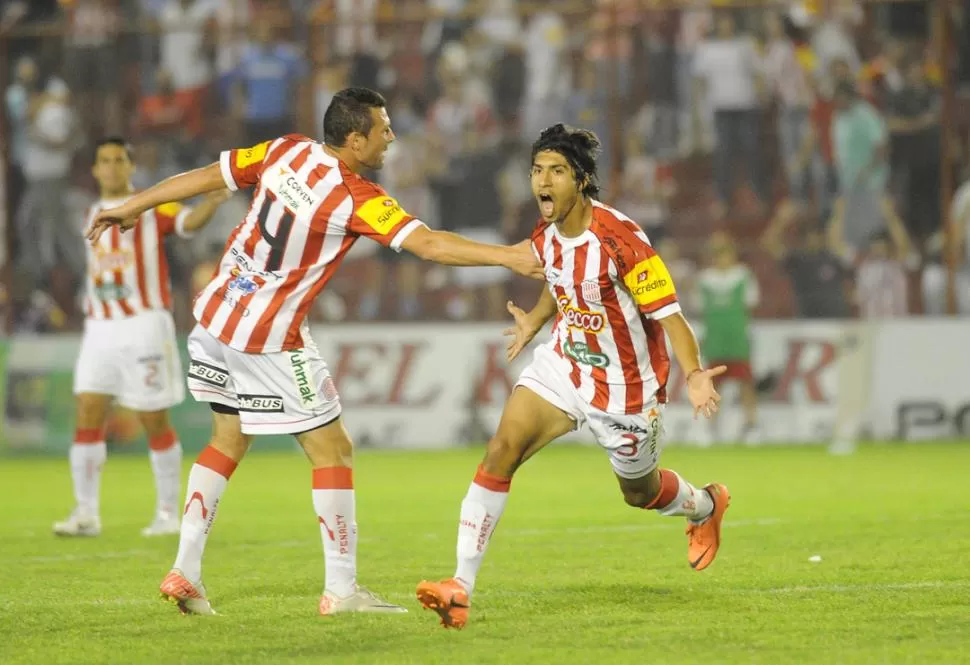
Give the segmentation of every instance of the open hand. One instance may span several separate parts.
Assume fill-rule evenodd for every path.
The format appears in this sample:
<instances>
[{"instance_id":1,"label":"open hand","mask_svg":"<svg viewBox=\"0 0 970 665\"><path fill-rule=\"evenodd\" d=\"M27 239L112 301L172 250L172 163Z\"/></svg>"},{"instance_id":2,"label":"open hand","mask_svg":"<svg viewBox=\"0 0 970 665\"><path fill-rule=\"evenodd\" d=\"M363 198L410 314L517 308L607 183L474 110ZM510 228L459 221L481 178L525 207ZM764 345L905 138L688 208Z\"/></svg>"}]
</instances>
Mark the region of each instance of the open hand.
<instances>
[{"instance_id":1,"label":"open hand","mask_svg":"<svg viewBox=\"0 0 970 665\"><path fill-rule=\"evenodd\" d=\"M699 413L710 419L718 410L721 397L714 388L713 379L727 371L727 366L721 365L716 367L704 370L695 371L690 374L687 383L687 393L689 401L694 410L695 420Z\"/></svg>"},{"instance_id":2,"label":"open hand","mask_svg":"<svg viewBox=\"0 0 970 665\"><path fill-rule=\"evenodd\" d=\"M525 311L515 305L512 301L508 301L507 308L514 320L514 325L504 330L503 334L510 337L507 348L507 360L510 362L516 358L520 353L531 341L537 333L541 326L536 326Z\"/></svg>"}]
</instances>

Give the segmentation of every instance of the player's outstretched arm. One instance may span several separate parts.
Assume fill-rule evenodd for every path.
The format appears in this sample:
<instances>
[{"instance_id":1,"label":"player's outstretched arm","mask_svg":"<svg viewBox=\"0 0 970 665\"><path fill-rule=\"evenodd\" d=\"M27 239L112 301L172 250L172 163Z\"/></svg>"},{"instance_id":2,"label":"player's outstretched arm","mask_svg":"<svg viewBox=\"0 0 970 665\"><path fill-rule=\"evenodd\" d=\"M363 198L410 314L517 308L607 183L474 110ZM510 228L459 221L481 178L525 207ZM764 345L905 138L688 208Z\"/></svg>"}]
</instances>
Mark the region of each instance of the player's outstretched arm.
<instances>
[{"instance_id":1,"label":"player's outstretched arm","mask_svg":"<svg viewBox=\"0 0 970 665\"><path fill-rule=\"evenodd\" d=\"M222 203L226 201L232 195L232 191L226 188L208 193L198 204L193 206L191 211L186 218L183 226L185 233L192 233L202 228L211 221L216 211Z\"/></svg>"},{"instance_id":2,"label":"player's outstretched arm","mask_svg":"<svg viewBox=\"0 0 970 665\"><path fill-rule=\"evenodd\" d=\"M504 266L517 273L535 279L544 279L544 273L531 248L528 240L513 246L501 246L474 242L454 233L433 230L423 227L411 232L401 245L402 248L423 259L444 265L461 266Z\"/></svg>"},{"instance_id":3,"label":"player's outstretched arm","mask_svg":"<svg viewBox=\"0 0 970 665\"><path fill-rule=\"evenodd\" d=\"M179 201L199 195L225 188L226 184L221 172L220 166L218 162L207 166L173 176L135 195L119 207L100 211L86 232L87 239L93 243L97 241L101 234L112 226L118 226L124 231L131 229L141 214L147 210L168 202Z\"/></svg>"},{"instance_id":4,"label":"player's outstretched arm","mask_svg":"<svg viewBox=\"0 0 970 665\"><path fill-rule=\"evenodd\" d=\"M557 304L551 293L547 288L543 288L538 301L531 311L527 313L511 301L507 302L507 307L514 320L514 325L504 330L502 334L511 337L507 347L507 360L510 362L515 359L547 322L557 312Z\"/></svg>"},{"instance_id":5,"label":"player's outstretched arm","mask_svg":"<svg viewBox=\"0 0 970 665\"><path fill-rule=\"evenodd\" d=\"M708 369L703 369L700 356L700 350L695 334L682 314L679 312L658 320L669 338L674 354L686 377L688 398L694 410L695 418L699 412L709 418L718 411L720 398L713 385L713 378L725 372L728 368L723 365Z\"/></svg>"}]
</instances>

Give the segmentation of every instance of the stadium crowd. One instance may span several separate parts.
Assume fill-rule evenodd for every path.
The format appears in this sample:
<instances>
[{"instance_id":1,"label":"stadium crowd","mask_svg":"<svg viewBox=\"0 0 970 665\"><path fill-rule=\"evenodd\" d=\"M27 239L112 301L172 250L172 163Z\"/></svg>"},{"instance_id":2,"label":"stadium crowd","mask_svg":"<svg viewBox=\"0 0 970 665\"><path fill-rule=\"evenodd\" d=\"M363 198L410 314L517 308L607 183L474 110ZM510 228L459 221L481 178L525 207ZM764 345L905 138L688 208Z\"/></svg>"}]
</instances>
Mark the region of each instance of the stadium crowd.
<instances>
[{"instance_id":1,"label":"stadium crowd","mask_svg":"<svg viewBox=\"0 0 970 665\"><path fill-rule=\"evenodd\" d=\"M94 196L89 153L94 140L109 133L130 136L136 147L139 187L211 161L223 147L251 145L292 131L319 137L323 112L335 91L352 84L384 91L397 140L378 179L411 212L432 225L488 242L515 242L528 236L536 216L528 181L528 146L542 128L559 121L593 129L602 139L603 198L642 224L670 268L689 314L700 305L694 277L723 251L735 252L761 285L756 317L884 317L946 313L946 275L942 221L947 211L955 221L960 313L970 310L970 28L970 1L951 3L954 51L939 55L926 3L863 4L840 0L725 8L655 9L635 0L550 1L526 7L515 0L36 0L4 3L1 19L8 223L3 299L13 331L77 329L82 320L77 293L84 262L80 225ZM489 320L505 318L508 298L532 299L536 286L495 268L445 270L360 240L312 316L318 320ZM210 275L229 231L249 206L245 194L236 194L195 242L169 246L178 325L187 329L191 297ZM953 200L941 197L943 143L952 151ZM942 125L944 74L957 92L951 124Z\"/></svg>"}]
</instances>

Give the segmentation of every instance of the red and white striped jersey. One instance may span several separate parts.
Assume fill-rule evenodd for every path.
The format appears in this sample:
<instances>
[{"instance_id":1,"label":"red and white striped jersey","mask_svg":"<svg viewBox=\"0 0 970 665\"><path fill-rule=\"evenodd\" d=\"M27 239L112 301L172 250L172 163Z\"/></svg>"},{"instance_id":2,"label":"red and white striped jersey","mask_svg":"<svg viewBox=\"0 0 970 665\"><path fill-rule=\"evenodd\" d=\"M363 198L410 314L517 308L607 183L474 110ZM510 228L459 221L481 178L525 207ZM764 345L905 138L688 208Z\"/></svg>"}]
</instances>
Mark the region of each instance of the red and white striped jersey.
<instances>
[{"instance_id":1,"label":"red and white striped jersey","mask_svg":"<svg viewBox=\"0 0 970 665\"><path fill-rule=\"evenodd\" d=\"M608 413L637 414L648 408L654 397L661 403L666 401L665 388L669 373L669 361L664 332L658 320L681 311L671 276L644 233L629 217L594 200L592 222L588 230L576 238L563 237L554 224L540 221L532 236L532 246L545 270L547 285L558 304L558 312L548 347L571 364L570 379L582 398L594 408Z\"/></svg>"},{"instance_id":2,"label":"red and white striped jersey","mask_svg":"<svg viewBox=\"0 0 970 665\"><path fill-rule=\"evenodd\" d=\"M133 230L122 234L116 226L101 236L96 245L87 244L87 268L84 309L88 318L99 319L116 319L128 317L150 310L171 310L172 303L168 264L164 246L164 238L171 233L186 236L183 225L191 209L176 203L169 203L144 212ZM89 226L100 210L120 206L126 199L100 201L90 207L86 216L85 227Z\"/></svg>"},{"instance_id":3,"label":"red and white striped jersey","mask_svg":"<svg viewBox=\"0 0 970 665\"><path fill-rule=\"evenodd\" d=\"M358 175L325 151L323 145L301 135L289 135L245 149L225 150L220 157L221 172L228 188L255 187L251 207L242 222L232 231L213 279L197 296L193 312L196 319L210 334L234 349L248 353L270 353L301 348L310 340L305 319L316 296L321 292L354 242L364 235L398 252L406 236L424 224L410 215L379 186Z\"/></svg>"}]
</instances>

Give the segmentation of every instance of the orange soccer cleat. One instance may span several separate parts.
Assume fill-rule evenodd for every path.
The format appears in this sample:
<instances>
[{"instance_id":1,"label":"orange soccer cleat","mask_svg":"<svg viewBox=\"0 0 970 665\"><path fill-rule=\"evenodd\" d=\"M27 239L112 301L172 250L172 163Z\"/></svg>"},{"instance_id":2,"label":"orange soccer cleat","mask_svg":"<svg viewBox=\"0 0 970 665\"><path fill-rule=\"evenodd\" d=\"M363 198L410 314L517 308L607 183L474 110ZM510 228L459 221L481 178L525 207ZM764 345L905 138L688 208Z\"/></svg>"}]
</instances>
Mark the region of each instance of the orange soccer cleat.
<instances>
[{"instance_id":1,"label":"orange soccer cleat","mask_svg":"<svg viewBox=\"0 0 970 665\"><path fill-rule=\"evenodd\" d=\"M728 488L722 484L713 483L702 488L709 493L713 501L714 508L712 514L700 523L689 522L686 533L689 539L688 552L688 559L691 567L698 571L705 569L713 562L717 554L720 542L721 523L725 512L730 505L730 494Z\"/></svg>"},{"instance_id":2,"label":"orange soccer cleat","mask_svg":"<svg viewBox=\"0 0 970 665\"><path fill-rule=\"evenodd\" d=\"M189 581L179 569L172 569L163 580L160 586L160 594L163 599L176 604L181 614L193 614L212 615L216 614L206 597L204 586L200 583L196 585Z\"/></svg>"},{"instance_id":3,"label":"orange soccer cleat","mask_svg":"<svg viewBox=\"0 0 970 665\"><path fill-rule=\"evenodd\" d=\"M422 581L418 586L416 592L419 601L425 609L432 609L439 615L442 627L461 629L467 622L470 603L467 591L454 577L440 582Z\"/></svg>"}]
</instances>

